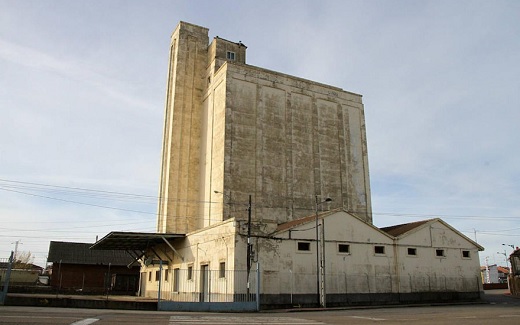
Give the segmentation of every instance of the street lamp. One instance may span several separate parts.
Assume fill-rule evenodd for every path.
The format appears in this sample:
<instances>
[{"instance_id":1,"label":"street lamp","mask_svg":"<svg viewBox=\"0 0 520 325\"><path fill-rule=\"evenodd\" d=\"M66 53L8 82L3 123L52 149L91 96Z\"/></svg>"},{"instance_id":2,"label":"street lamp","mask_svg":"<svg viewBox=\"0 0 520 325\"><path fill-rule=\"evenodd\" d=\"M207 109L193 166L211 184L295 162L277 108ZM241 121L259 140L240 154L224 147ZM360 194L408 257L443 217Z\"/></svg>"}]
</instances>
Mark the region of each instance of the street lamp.
<instances>
[{"instance_id":1,"label":"street lamp","mask_svg":"<svg viewBox=\"0 0 520 325\"><path fill-rule=\"evenodd\" d=\"M316 244L316 261L317 293L318 303L321 307L326 308L325 289L325 262L324 257L325 255L324 220L322 220L322 227L321 231L322 235L322 250L320 255L320 249L319 226L319 222L318 209L321 204L332 201L332 199L328 197L323 201L320 202L318 199L318 195L315 196L316 205L315 206L315 222ZM321 287L320 284L320 274L322 274L321 277Z\"/></svg>"},{"instance_id":2,"label":"street lamp","mask_svg":"<svg viewBox=\"0 0 520 325\"><path fill-rule=\"evenodd\" d=\"M507 267L509 271L509 267L508 260L506 251L505 249L503 253L499 252L496 253L499 254L506 256L505 257L506 263L506 267Z\"/></svg>"}]
</instances>

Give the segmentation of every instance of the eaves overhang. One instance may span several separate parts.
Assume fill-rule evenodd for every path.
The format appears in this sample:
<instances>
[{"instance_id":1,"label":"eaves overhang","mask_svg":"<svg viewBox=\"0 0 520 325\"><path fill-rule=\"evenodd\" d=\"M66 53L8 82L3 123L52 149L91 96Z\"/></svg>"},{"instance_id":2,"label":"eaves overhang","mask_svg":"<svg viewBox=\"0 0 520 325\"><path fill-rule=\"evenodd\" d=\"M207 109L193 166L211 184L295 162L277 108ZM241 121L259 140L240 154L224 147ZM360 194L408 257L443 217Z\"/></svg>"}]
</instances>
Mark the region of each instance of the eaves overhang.
<instances>
[{"instance_id":1,"label":"eaves overhang","mask_svg":"<svg viewBox=\"0 0 520 325\"><path fill-rule=\"evenodd\" d=\"M162 233L152 233L130 232L111 232L105 236L90 247L90 249L97 250L115 250L138 251L144 251L157 245L173 240L186 237L186 234Z\"/></svg>"}]
</instances>

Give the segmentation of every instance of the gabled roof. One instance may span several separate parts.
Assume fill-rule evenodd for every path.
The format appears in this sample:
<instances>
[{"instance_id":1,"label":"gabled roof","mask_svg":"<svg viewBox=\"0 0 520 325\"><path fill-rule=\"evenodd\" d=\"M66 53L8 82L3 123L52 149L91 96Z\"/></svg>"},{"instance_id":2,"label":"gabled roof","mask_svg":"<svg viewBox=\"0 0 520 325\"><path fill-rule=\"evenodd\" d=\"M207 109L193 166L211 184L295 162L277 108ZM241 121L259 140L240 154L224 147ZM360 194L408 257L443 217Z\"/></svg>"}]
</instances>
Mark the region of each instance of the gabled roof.
<instances>
[{"instance_id":1,"label":"gabled roof","mask_svg":"<svg viewBox=\"0 0 520 325\"><path fill-rule=\"evenodd\" d=\"M383 231L395 237L399 236L420 226L429 222L435 219L429 219L427 220L419 221L410 223L402 224L380 228Z\"/></svg>"},{"instance_id":2,"label":"gabled roof","mask_svg":"<svg viewBox=\"0 0 520 325\"><path fill-rule=\"evenodd\" d=\"M134 258L132 257L124 251L118 250L109 250L99 251L91 250L92 243L64 242L51 241L49 248L48 262L70 264L93 265L106 265L110 264L116 266L125 266L134 261Z\"/></svg>"},{"instance_id":3,"label":"gabled roof","mask_svg":"<svg viewBox=\"0 0 520 325\"><path fill-rule=\"evenodd\" d=\"M316 215L312 215L310 216L304 217L287 222L283 223L279 225L278 226L275 232L281 232L286 230L291 229L297 226L305 224L316 220ZM329 215L343 210L339 208L333 210L322 212L318 214L318 218L321 219Z\"/></svg>"},{"instance_id":4,"label":"gabled roof","mask_svg":"<svg viewBox=\"0 0 520 325\"><path fill-rule=\"evenodd\" d=\"M381 228L381 230L394 237L404 237L410 234L430 225L436 222L440 223L452 231L472 244L477 247L478 251L484 251L484 247L480 245L476 242L472 240L450 225L441 219L439 218L432 219L397 225L386 227Z\"/></svg>"},{"instance_id":5,"label":"gabled roof","mask_svg":"<svg viewBox=\"0 0 520 325\"><path fill-rule=\"evenodd\" d=\"M342 212L348 216L363 223L367 226L386 237L393 238L392 236L370 223L365 221L342 208L339 208L319 213L318 216L319 219L323 219L340 212ZM284 223L279 225L274 233L278 233L287 231L304 224L315 222L316 218L316 215L312 215L310 216L304 217Z\"/></svg>"},{"instance_id":6,"label":"gabled roof","mask_svg":"<svg viewBox=\"0 0 520 325\"><path fill-rule=\"evenodd\" d=\"M505 267L499 266L497 267L498 271L499 272L505 274L509 274L509 268Z\"/></svg>"}]
</instances>

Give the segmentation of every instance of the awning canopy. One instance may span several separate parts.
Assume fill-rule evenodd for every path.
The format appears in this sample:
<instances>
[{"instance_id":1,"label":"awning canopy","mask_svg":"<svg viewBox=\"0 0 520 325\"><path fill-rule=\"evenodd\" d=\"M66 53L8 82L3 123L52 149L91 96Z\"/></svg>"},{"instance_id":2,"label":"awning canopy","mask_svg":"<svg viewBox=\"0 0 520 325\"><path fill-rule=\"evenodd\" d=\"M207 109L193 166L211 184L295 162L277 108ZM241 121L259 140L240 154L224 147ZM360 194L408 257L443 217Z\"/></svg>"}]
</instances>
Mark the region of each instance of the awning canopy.
<instances>
[{"instance_id":1,"label":"awning canopy","mask_svg":"<svg viewBox=\"0 0 520 325\"><path fill-rule=\"evenodd\" d=\"M186 234L160 233L150 233L128 232L111 232L91 246L90 249L97 250L115 250L138 251L143 251L156 245L166 243L170 240L180 238L184 238Z\"/></svg>"}]
</instances>

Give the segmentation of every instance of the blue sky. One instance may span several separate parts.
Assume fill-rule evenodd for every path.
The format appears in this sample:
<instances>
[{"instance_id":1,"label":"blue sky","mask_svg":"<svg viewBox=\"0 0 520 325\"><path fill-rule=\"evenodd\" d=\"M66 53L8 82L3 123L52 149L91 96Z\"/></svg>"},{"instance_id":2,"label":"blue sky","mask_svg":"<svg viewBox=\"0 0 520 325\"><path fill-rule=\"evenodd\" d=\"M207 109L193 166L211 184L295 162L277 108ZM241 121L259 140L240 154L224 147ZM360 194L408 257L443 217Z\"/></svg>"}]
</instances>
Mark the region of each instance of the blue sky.
<instances>
[{"instance_id":1,"label":"blue sky","mask_svg":"<svg viewBox=\"0 0 520 325\"><path fill-rule=\"evenodd\" d=\"M180 19L209 28L211 37L218 36L248 45L247 63L332 85L364 95L374 223L380 227L438 216L486 248L479 257L505 266L504 244L520 245L520 154L518 129L520 93L520 2L512 1L108 1L28 1L0 0L0 257L7 257L19 240L19 250L34 253L37 265L45 262L50 240L93 242L111 231L154 231L158 187L169 38Z\"/></svg>"}]
</instances>

